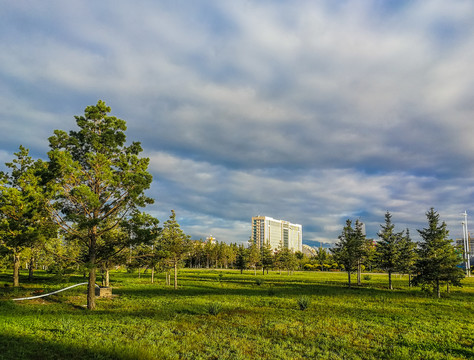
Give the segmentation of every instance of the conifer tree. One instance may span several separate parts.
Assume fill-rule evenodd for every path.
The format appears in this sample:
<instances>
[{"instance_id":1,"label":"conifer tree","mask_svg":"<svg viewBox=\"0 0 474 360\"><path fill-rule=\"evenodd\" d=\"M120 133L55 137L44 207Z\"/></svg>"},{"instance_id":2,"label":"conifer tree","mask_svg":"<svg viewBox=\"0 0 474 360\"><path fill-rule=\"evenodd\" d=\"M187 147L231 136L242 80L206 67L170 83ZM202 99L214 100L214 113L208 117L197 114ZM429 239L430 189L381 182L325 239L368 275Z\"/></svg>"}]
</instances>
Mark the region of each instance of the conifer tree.
<instances>
[{"instance_id":1,"label":"conifer tree","mask_svg":"<svg viewBox=\"0 0 474 360\"><path fill-rule=\"evenodd\" d=\"M287 248L280 248L277 254L278 263L280 268L282 268L286 269L288 274L289 274L296 268L297 264L297 258L294 252Z\"/></svg>"},{"instance_id":2,"label":"conifer tree","mask_svg":"<svg viewBox=\"0 0 474 360\"><path fill-rule=\"evenodd\" d=\"M250 260L249 259L249 252L242 243L238 248L237 250L236 261L236 266L241 272L242 275L243 271L249 267Z\"/></svg>"},{"instance_id":3,"label":"conifer tree","mask_svg":"<svg viewBox=\"0 0 474 360\"><path fill-rule=\"evenodd\" d=\"M118 247L109 242L119 241L118 248L122 248L141 242L140 238L125 238L107 237L107 233L119 226L126 224L131 217L136 217L140 208L152 203L152 199L143 193L151 185L152 177L147 170L150 159L138 157L142 149L138 141L125 146L126 121L107 115L112 110L100 99L96 105L85 107L84 116L75 116L79 130L67 132L55 129L54 136L49 138L50 145L48 169L42 176L49 193L49 209L55 221L69 238L76 237L86 253L86 260L89 273L87 304L88 309L95 309L95 293L96 269L100 263L113 253L108 250Z\"/></svg>"},{"instance_id":4,"label":"conifer tree","mask_svg":"<svg viewBox=\"0 0 474 360\"><path fill-rule=\"evenodd\" d=\"M359 276L360 270L360 266L364 253L364 243L365 237L362 232L362 224L356 219L355 228L352 227L352 221L348 218L341 234L338 238L339 240L331 250L336 261L344 266L344 268L348 275L348 287L351 288L351 272L358 271L358 279L361 277Z\"/></svg>"},{"instance_id":5,"label":"conifer tree","mask_svg":"<svg viewBox=\"0 0 474 360\"><path fill-rule=\"evenodd\" d=\"M432 208L426 214L428 221L428 227L418 231L423 241L419 243L418 254L418 258L415 263L417 275L413 279L413 284L431 287L439 299L440 296L440 284L443 282L457 286L461 286L460 282L464 275L462 269L457 267L459 260L451 241L448 237L449 234L444 221L440 225L439 214Z\"/></svg>"},{"instance_id":6,"label":"conifer tree","mask_svg":"<svg viewBox=\"0 0 474 360\"><path fill-rule=\"evenodd\" d=\"M416 251L416 243L413 242L410 237L409 229L406 229L405 233L401 238L398 244L398 259L397 263L396 270L397 271L403 274L408 274L409 278L409 285L411 288L412 284L411 278L415 269Z\"/></svg>"},{"instance_id":7,"label":"conifer tree","mask_svg":"<svg viewBox=\"0 0 474 360\"><path fill-rule=\"evenodd\" d=\"M261 255L259 250L256 244L252 243L249 247L248 249L249 255L249 266L253 268L254 270L254 275L256 275L256 272L257 266L259 263L261 259Z\"/></svg>"},{"instance_id":8,"label":"conifer tree","mask_svg":"<svg viewBox=\"0 0 474 360\"><path fill-rule=\"evenodd\" d=\"M170 255L168 257L174 270L174 288L177 289L178 285L178 268L180 263L184 258L192 250L192 244L189 236L184 233L176 220L176 215L174 210L171 210L171 214L169 219L164 224L159 245L159 250Z\"/></svg>"},{"instance_id":9,"label":"conifer tree","mask_svg":"<svg viewBox=\"0 0 474 360\"><path fill-rule=\"evenodd\" d=\"M29 150L20 145L19 151L15 154L16 158L10 163L5 163L11 172L0 173L0 247L3 253L8 254L13 258L13 286L19 286L19 276L20 258L23 251L28 248L32 249L47 238L56 236L56 230L46 210L44 193L41 188L38 174L44 167L44 163L40 161L34 161L29 154Z\"/></svg>"},{"instance_id":10,"label":"conifer tree","mask_svg":"<svg viewBox=\"0 0 474 360\"><path fill-rule=\"evenodd\" d=\"M268 269L272 267L274 262L274 253L270 245L271 244L267 244L262 247L261 252L262 273L265 274L265 270L266 270L268 274Z\"/></svg>"},{"instance_id":11,"label":"conifer tree","mask_svg":"<svg viewBox=\"0 0 474 360\"><path fill-rule=\"evenodd\" d=\"M394 232L395 225L391 221L392 215L387 211L385 215L385 224L381 224L381 230L378 234L379 240L376 247L376 255L377 263L380 268L388 273L389 289L393 290L392 281L392 274L395 270L396 272L399 255L399 243L403 234L400 232Z\"/></svg>"}]
</instances>

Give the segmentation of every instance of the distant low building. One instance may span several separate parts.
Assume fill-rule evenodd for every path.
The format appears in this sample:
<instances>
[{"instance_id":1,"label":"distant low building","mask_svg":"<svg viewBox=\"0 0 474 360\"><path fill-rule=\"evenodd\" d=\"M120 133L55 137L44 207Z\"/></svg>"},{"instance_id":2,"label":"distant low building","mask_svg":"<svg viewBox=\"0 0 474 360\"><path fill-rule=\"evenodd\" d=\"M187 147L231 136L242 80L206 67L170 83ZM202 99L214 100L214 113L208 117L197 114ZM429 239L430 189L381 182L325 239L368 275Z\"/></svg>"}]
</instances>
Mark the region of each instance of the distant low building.
<instances>
[{"instance_id":1,"label":"distant low building","mask_svg":"<svg viewBox=\"0 0 474 360\"><path fill-rule=\"evenodd\" d=\"M251 241L260 248L269 244L272 249L286 248L293 251L302 251L302 225L298 224L293 224L284 220L278 220L265 216L252 217L252 232Z\"/></svg>"}]
</instances>

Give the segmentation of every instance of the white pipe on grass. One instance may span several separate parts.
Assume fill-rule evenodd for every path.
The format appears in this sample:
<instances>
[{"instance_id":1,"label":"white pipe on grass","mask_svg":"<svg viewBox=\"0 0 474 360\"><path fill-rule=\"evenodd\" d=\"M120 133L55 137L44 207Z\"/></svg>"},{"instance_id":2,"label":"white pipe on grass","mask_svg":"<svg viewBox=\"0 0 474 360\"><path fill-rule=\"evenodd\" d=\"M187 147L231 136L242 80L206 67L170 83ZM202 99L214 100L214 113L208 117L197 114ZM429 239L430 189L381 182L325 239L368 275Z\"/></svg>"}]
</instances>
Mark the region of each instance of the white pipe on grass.
<instances>
[{"instance_id":1,"label":"white pipe on grass","mask_svg":"<svg viewBox=\"0 0 474 360\"><path fill-rule=\"evenodd\" d=\"M11 300L16 301L27 300L39 298L48 296L64 291L81 285L85 285L89 283L87 282L83 282L85 283L76 284L59 290L46 294L39 295L37 296L21 298L13 299ZM101 287L96 284L95 285L97 287Z\"/></svg>"}]
</instances>

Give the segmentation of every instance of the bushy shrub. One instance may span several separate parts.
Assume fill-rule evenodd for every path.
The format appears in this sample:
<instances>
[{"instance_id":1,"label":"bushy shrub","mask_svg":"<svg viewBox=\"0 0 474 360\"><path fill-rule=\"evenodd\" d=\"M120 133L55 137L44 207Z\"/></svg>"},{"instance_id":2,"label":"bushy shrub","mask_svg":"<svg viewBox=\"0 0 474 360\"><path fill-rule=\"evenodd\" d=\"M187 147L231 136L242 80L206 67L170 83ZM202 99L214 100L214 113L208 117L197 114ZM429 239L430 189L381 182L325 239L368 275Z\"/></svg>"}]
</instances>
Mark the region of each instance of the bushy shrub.
<instances>
[{"instance_id":1,"label":"bushy shrub","mask_svg":"<svg viewBox=\"0 0 474 360\"><path fill-rule=\"evenodd\" d=\"M208 314L216 316L217 315L221 312L222 308L222 307L221 303L216 302L212 302L207 305L207 310Z\"/></svg>"},{"instance_id":2,"label":"bushy shrub","mask_svg":"<svg viewBox=\"0 0 474 360\"><path fill-rule=\"evenodd\" d=\"M300 310L304 311L305 310L310 306L311 300L308 296L301 296L301 297L297 299L297 303L300 309Z\"/></svg>"},{"instance_id":3,"label":"bushy shrub","mask_svg":"<svg viewBox=\"0 0 474 360\"><path fill-rule=\"evenodd\" d=\"M264 282L264 280L260 278L257 278L255 281L256 285L261 286Z\"/></svg>"}]
</instances>

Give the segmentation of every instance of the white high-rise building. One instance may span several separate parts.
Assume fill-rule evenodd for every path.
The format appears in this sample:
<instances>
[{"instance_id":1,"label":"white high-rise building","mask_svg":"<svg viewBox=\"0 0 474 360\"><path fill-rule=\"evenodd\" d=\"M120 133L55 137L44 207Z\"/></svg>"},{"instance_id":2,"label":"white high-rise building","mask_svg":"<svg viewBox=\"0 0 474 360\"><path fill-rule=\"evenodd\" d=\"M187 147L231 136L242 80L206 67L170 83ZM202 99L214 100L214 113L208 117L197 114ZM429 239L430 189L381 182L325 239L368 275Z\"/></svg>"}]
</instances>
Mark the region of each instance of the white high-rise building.
<instances>
[{"instance_id":1,"label":"white high-rise building","mask_svg":"<svg viewBox=\"0 0 474 360\"><path fill-rule=\"evenodd\" d=\"M302 225L297 224L293 224L287 221L274 219L266 216L257 216L252 218L252 234L251 238L252 242L256 244L259 249L268 244L269 244L272 249L286 248L295 251L302 251Z\"/></svg>"}]
</instances>

